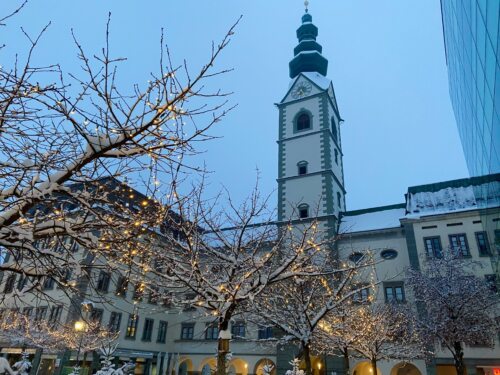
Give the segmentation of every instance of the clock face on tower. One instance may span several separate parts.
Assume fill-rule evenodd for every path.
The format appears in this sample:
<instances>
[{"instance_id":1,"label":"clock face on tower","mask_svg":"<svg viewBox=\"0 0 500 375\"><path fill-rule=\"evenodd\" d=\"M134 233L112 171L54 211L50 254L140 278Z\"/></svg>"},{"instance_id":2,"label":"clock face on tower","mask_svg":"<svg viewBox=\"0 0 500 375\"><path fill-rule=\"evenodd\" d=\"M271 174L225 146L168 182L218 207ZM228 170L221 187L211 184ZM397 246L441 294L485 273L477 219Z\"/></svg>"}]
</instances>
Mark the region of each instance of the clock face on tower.
<instances>
[{"instance_id":1,"label":"clock face on tower","mask_svg":"<svg viewBox=\"0 0 500 375\"><path fill-rule=\"evenodd\" d=\"M296 99L301 98L307 95L311 92L312 88L311 84L307 82L300 82L293 90L291 93L292 98Z\"/></svg>"}]
</instances>

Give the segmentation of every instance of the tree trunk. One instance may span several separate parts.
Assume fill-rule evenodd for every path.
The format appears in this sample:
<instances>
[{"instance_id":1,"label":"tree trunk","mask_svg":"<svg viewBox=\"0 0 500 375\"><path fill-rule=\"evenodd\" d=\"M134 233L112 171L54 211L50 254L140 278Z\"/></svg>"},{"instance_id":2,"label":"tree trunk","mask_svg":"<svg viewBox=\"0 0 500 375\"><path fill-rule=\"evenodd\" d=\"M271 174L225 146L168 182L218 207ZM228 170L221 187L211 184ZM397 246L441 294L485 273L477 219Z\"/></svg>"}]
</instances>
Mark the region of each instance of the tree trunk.
<instances>
[{"instance_id":1,"label":"tree trunk","mask_svg":"<svg viewBox=\"0 0 500 375\"><path fill-rule=\"evenodd\" d=\"M83 373L83 368L86 367L87 353L88 352L84 351L82 364L81 368L82 366L82 371Z\"/></svg>"},{"instance_id":2,"label":"tree trunk","mask_svg":"<svg viewBox=\"0 0 500 375\"><path fill-rule=\"evenodd\" d=\"M374 358L372 358L371 361L372 374L374 375L378 375L377 372L377 360Z\"/></svg>"},{"instance_id":3,"label":"tree trunk","mask_svg":"<svg viewBox=\"0 0 500 375\"><path fill-rule=\"evenodd\" d=\"M345 375L350 375L350 365L348 349L347 347L344 347L342 351L343 355L343 362Z\"/></svg>"},{"instance_id":4,"label":"tree trunk","mask_svg":"<svg viewBox=\"0 0 500 375\"><path fill-rule=\"evenodd\" d=\"M229 352L229 339L218 338L218 343L217 364L217 375L226 375L226 356Z\"/></svg>"},{"instance_id":5,"label":"tree trunk","mask_svg":"<svg viewBox=\"0 0 500 375\"><path fill-rule=\"evenodd\" d=\"M305 367L305 374L308 375L312 375L312 366L310 354L310 348L308 342L307 344L303 342L302 343L302 352L304 357Z\"/></svg>"},{"instance_id":6,"label":"tree trunk","mask_svg":"<svg viewBox=\"0 0 500 375\"><path fill-rule=\"evenodd\" d=\"M222 318L220 318L219 323L218 351L217 354L217 362L216 375L226 375L227 371L226 358L229 351L229 345L230 339L223 333L228 331L229 325L229 321Z\"/></svg>"},{"instance_id":7,"label":"tree trunk","mask_svg":"<svg viewBox=\"0 0 500 375\"><path fill-rule=\"evenodd\" d=\"M455 350L454 357L454 362L457 374L458 375L465 375L465 365L464 360L463 358L464 354L462 346L460 342L455 342L454 345L454 352Z\"/></svg>"}]
</instances>

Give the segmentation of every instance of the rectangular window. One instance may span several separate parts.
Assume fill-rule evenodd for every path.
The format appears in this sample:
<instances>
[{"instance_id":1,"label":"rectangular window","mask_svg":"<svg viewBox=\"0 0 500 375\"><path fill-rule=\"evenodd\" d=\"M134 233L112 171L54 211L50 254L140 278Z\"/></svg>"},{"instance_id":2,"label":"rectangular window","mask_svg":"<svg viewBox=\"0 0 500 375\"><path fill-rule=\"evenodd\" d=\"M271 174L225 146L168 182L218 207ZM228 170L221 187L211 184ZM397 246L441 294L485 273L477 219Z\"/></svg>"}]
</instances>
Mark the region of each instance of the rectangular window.
<instances>
[{"instance_id":1,"label":"rectangular window","mask_svg":"<svg viewBox=\"0 0 500 375\"><path fill-rule=\"evenodd\" d=\"M494 232L495 236L495 245L496 253L500 255L500 229L496 229Z\"/></svg>"},{"instance_id":2,"label":"rectangular window","mask_svg":"<svg viewBox=\"0 0 500 375\"><path fill-rule=\"evenodd\" d=\"M152 319L146 318L148 319L145 319L142 337L142 341L151 341L152 333L153 332L154 320Z\"/></svg>"},{"instance_id":3,"label":"rectangular window","mask_svg":"<svg viewBox=\"0 0 500 375\"><path fill-rule=\"evenodd\" d=\"M190 311L195 310L194 301L196 299L196 295L191 293L184 295L185 301L183 310L186 311Z\"/></svg>"},{"instance_id":4,"label":"rectangular window","mask_svg":"<svg viewBox=\"0 0 500 375\"><path fill-rule=\"evenodd\" d=\"M164 293L161 299L161 304L165 307L171 307L172 305L172 295L165 291L162 293Z\"/></svg>"},{"instance_id":5,"label":"rectangular window","mask_svg":"<svg viewBox=\"0 0 500 375\"><path fill-rule=\"evenodd\" d=\"M476 232L475 235L478 248L480 257L481 256L489 256L490 254L489 244L488 242L487 233L484 231L481 232Z\"/></svg>"},{"instance_id":6,"label":"rectangular window","mask_svg":"<svg viewBox=\"0 0 500 375\"><path fill-rule=\"evenodd\" d=\"M126 297L128 286L128 279L124 276L119 276L117 283L117 286L115 294L123 298L127 298Z\"/></svg>"},{"instance_id":7,"label":"rectangular window","mask_svg":"<svg viewBox=\"0 0 500 375\"><path fill-rule=\"evenodd\" d=\"M35 321L39 321L44 320L47 312L47 307L45 306L41 306L43 307L37 307L35 311Z\"/></svg>"},{"instance_id":8,"label":"rectangular window","mask_svg":"<svg viewBox=\"0 0 500 375\"><path fill-rule=\"evenodd\" d=\"M194 323L188 323L190 324L184 323L186 324L182 324L181 331L181 339L184 340L192 340L194 336Z\"/></svg>"},{"instance_id":9,"label":"rectangular window","mask_svg":"<svg viewBox=\"0 0 500 375\"><path fill-rule=\"evenodd\" d=\"M54 279L50 277L46 277L44 282L43 285L43 289L46 290L52 290L54 287Z\"/></svg>"},{"instance_id":10,"label":"rectangular window","mask_svg":"<svg viewBox=\"0 0 500 375\"><path fill-rule=\"evenodd\" d=\"M49 324L54 325L58 323L60 319L62 312L62 306L52 306L50 312L48 320Z\"/></svg>"},{"instance_id":11,"label":"rectangular window","mask_svg":"<svg viewBox=\"0 0 500 375\"><path fill-rule=\"evenodd\" d=\"M135 339L138 323L139 318L137 314L129 314L129 316L127 324L126 332L125 336L126 338Z\"/></svg>"},{"instance_id":12,"label":"rectangular window","mask_svg":"<svg viewBox=\"0 0 500 375\"><path fill-rule=\"evenodd\" d=\"M385 298L387 303L400 303L405 302L405 296L403 283L391 283L390 285L384 284Z\"/></svg>"},{"instance_id":13,"label":"rectangular window","mask_svg":"<svg viewBox=\"0 0 500 375\"><path fill-rule=\"evenodd\" d=\"M271 327L263 327L258 329L258 339L262 340L266 339L270 339L273 338L273 328Z\"/></svg>"},{"instance_id":14,"label":"rectangular window","mask_svg":"<svg viewBox=\"0 0 500 375\"><path fill-rule=\"evenodd\" d=\"M140 283L136 284L134 289L133 298L136 301L142 301L143 296L144 294L145 286L143 283Z\"/></svg>"},{"instance_id":15,"label":"rectangular window","mask_svg":"<svg viewBox=\"0 0 500 375\"><path fill-rule=\"evenodd\" d=\"M218 338L219 333L218 326L214 324L209 324L211 325L207 325L205 332L205 339L208 340L217 340Z\"/></svg>"},{"instance_id":16,"label":"rectangular window","mask_svg":"<svg viewBox=\"0 0 500 375\"><path fill-rule=\"evenodd\" d=\"M118 312L111 312L109 323L108 327L111 332L119 332L120 330L122 315L122 313Z\"/></svg>"},{"instance_id":17,"label":"rectangular window","mask_svg":"<svg viewBox=\"0 0 500 375\"><path fill-rule=\"evenodd\" d=\"M164 321L160 321L159 324L157 339L157 343L165 343L166 341L166 336L167 332L168 322Z\"/></svg>"},{"instance_id":18,"label":"rectangular window","mask_svg":"<svg viewBox=\"0 0 500 375\"><path fill-rule=\"evenodd\" d=\"M454 235L449 235L450 246L453 251L458 255L460 255L466 257L470 256L470 254L466 237L466 234L452 234Z\"/></svg>"},{"instance_id":19,"label":"rectangular window","mask_svg":"<svg viewBox=\"0 0 500 375\"><path fill-rule=\"evenodd\" d=\"M5 282L4 289L4 293L10 293L13 291L16 279L16 274L10 274L7 278Z\"/></svg>"},{"instance_id":20,"label":"rectangular window","mask_svg":"<svg viewBox=\"0 0 500 375\"><path fill-rule=\"evenodd\" d=\"M23 309L22 313L25 317L30 318L33 316L33 311L34 311L33 307L27 307L23 308Z\"/></svg>"},{"instance_id":21,"label":"rectangular window","mask_svg":"<svg viewBox=\"0 0 500 375\"><path fill-rule=\"evenodd\" d=\"M90 315L90 321L96 325L96 326L100 326L102 320L103 314L103 309L92 308Z\"/></svg>"},{"instance_id":22,"label":"rectangular window","mask_svg":"<svg viewBox=\"0 0 500 375\"><path fill-rule=\"evenodd\" d=\"M441 237L437 236L435 237L430 237L424 238L424 243L427 257L441 258L442 256L442 250L440 238Z\"/></svg>"},{"instance_id":23,"label":"rectangular window","mask_svg":"<svg viewBox=\"0 0 500 375\"><path fill-rule=\"evenodd\" d=\"M18 280L17 284L17 288L19 291L23 290L26 285L28 281L29 277L23 274L21 274Z\"/></svg>"},{"instance_id":24,"label":"rectangular window","mask_svg":"<svg viewBox=\"0 0 500 375\"><path fill-rule=\"evenodd\" d=\"M338 151L336 148L334 151L335 162L338 166Z\"/></svg>"},{"instance_id":25,"label":"rectangular window","mask_svg":"<svg viewBox=\"0 0 500 375\"><path fill-rule=\"evenodd\" d=\"M103 271L101 271L98 278L97 285L96 287L97 291L105 293L108 292L111 277L110 273Z\"/></svg>"},{"instance_id":26,"label":"rectangular window","mask_svg":"<svg viewBox=\"0 0 500 375\"><path fill-rule=\"evenodd\" d=\"M245 336L245 326L244 322L237 322L233 324L231 328L231 331L233 338L244 338Z\"/></svg>"},{"instance_id":27,"label":"rectangular window","mask_svg":"<svg viewBox=\"0 0 500 375\"><path fill-rule=\"evenodd\" d=\"M497 286L496 275L494 274L488 274L484 276L488 285L491 290L496 293L498 291Z\"/></svg>"},{"instance_id":28,"label":"rectangular window","mask_svg":"<svg viewBox=\"0 0 500 375\"><path fill-rule=\"evenodd\" d=\"M154 286L152 286L150 292L149 291L148 303L152 304L156 304L158 303L159 293L159 288Z\"/></svg>"},{"instance_id":29,"label":"rectangular window","mask_svg":"<svg viewBox=\"0 0 500 375\"><path fill-rule=\"evenodd\" d=\"M353 295L353 301L356 303L368 303L369 301L370 294L370 290L369 288L365 288L360 290Z\"/></svg>"},{"instance_id":30,"label":"rectangular window","mask_svg":"<svg viewBox=\"0 0 500 375\"><path fill-rule=\"evenodd\" d=\"M72 270L70 269L66 269L65 273L64 271L64 277L63 275L62 281L66 283L70 281L72 277Z\"/></svg>"},{"instance_id":31,"label":"rectangular window","mask_svg":"<svg viewBox=\"0 0 500 375\"><path fill-rule=\"evenodd\" d=\"M78 251L79 247L78 243L73 238L69 238L67 242L67 245L70 251L73 252L73 253Z\"/></svg>"}]
</instances>

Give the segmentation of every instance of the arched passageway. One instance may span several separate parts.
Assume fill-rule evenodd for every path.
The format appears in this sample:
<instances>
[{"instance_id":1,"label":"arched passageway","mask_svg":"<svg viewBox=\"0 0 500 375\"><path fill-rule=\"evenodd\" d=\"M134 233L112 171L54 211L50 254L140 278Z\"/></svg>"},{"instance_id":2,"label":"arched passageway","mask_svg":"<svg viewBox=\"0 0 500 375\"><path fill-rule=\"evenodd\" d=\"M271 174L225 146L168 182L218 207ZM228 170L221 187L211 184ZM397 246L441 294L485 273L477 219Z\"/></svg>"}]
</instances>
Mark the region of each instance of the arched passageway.
<instances>
[{"instance_id":1,"label":"arched passageway","mask_svg":"<svg viewBox=\"0 0 500 375\"><path fill-rule=\"evenodd\" d=\"M410 363L399 363L392 368L390 375L422 375L418 368L412 364Z\"/></svg>"},{"instance_id":2,"label":"arched passageway","mask_svg":"<svg viewBox=\"0 0 500 375\"><path fill-rule=\"evenodd\" d=\"M264 370L264 366L271 366L272 368L271 375L276 375L276 366L273 361L267 358L263 358L257 362L254 368L254 374L259 375L265 375Z\"/></svg>"},{"instance_id":3,"label":"arched passageway","mask_svg":"<svg viewBox=\"0 0 500 375\"><path fill-rule=\"evenodd\" d=\"M370 362L366 361L362 361L364 362L359 362L354 368L352 374L355 375L374 375L372 367ZM382 374L379 368L377 366L377 375L382 375Z\"/></svg>"}]
</instances>

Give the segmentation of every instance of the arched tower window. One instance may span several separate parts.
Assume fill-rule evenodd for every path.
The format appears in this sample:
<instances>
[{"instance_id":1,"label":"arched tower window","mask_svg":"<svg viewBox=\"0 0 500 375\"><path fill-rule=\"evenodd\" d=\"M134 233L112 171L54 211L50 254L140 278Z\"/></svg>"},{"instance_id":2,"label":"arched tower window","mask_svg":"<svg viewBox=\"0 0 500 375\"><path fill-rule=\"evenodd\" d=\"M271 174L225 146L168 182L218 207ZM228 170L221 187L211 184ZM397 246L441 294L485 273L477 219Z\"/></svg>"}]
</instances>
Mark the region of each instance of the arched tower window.
<instances>
[{"instance_id":1,"label":"arched tower window","mask_svg":"<svg viewBox=\"0 0 500 375\"><path fill-rule=\"evenodd\" d=\"M299 219L300 218L308 218L309 216L309 205L306 204L302 204L298 206Z\"/></svg>"},{"instance_id":2,"label":"arched tower window","mask_svg":"<svg viewBox=\"0 0 500 375\"><path fill-rule=\"evenodd\" d=\"M341 195L338 191L337 193L337 201L339 209L341 208Z\"/></svg>"},{"instance_id":3,"label":"arched tower window","mask_svg":"<svg viewBox=\"0 0 500 375\"><path fill-rule=\"evenodd\" d=\"M338 164L338 151L336 148L334 151L335 163Z\"/></svg>"},{"instance_id":4,"label":"arched tower window","mask_svg":"<svg viewBox=\"0 0 500 375\"><path fill-rule=\"evenodd\" d=\"M304 175L308 173L308 162L306 161L299 161L301 162L297 163L298 171L298 175Z\"/></svg>"},{"instance_id":5,"label":"arched tower window","mask_svg":"<svg viewBox=\"0 0 500 375\"><path fill-rule=\"evenodd\" d=\"M302 131L306 130L311 129L311 117L308 113L304 112L302 112L297 116L296 120L295 129L297 131Z\"/></svg>"},{"instance_id":6,"label":"arched tower window","mask_svg":"<svg viewBox=\"0 0 500 375\"><path fill-rule=\"evenodd\" d=\"M333 139L338 143L338 139L337 128L336 126L334 117L331 118L331 123Z\"/></svg>"}]
</instances>

